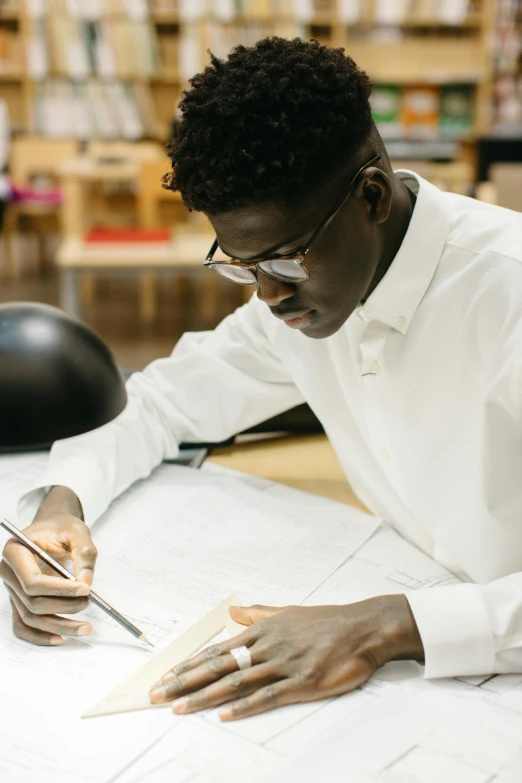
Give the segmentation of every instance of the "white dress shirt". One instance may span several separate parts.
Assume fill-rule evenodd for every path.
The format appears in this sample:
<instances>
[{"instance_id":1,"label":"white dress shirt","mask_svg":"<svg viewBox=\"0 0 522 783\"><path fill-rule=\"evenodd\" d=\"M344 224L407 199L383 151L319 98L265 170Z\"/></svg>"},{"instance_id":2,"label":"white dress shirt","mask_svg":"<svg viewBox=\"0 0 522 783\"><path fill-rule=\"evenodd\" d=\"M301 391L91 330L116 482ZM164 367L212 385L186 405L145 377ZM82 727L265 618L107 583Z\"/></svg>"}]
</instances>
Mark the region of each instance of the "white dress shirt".
<instances>
[{"instance_id":1,"label":"white dress shirt","mask_svg":"<svg viewBox=\"0 0 522 783\"><path fill-rule=\"evenodd\" d=\"M169 358L157 360L128 382L129 405L117 420L94 432L54 445L46 471L20 503L21 520L29 524L48 485L68 485L81 500L87 524L92 524L116 496L138 479L146 476L164 458L174 457L181 441L219 441L306 400L322 422L348 478L361 500L412 542L466 579L468 583L407 594L425 647L427 677L522 672L522 215L456 195L443 193L410 171L398 174L418 196L408 231L392 266L364 305L357 309L338 332L323 341L310 339L276 319L257 297L224 320L213 332L184 335Z\"/></svg>"}]
</instances>

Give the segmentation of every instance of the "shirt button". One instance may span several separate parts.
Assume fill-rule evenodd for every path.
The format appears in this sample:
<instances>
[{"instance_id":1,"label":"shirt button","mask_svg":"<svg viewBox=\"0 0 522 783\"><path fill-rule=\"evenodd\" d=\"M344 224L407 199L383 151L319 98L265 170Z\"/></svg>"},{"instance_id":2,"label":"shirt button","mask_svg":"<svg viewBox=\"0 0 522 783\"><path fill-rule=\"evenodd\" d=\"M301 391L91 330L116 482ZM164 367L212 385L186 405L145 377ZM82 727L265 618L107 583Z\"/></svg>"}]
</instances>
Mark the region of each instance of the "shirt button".
<instances>
[{"instance_id":1,"label":"shirt button","mask_svg":"<svg viewBox=\"0 0 522 783\"><path fill-rule=\"evenodd\" d=\"M369 372L373 374L377 374L380 370L380 366L378 362L376 361L375 361L370 365Z\"/></svg>"},{"instance_id":2,"label":"shirt button","mask_svg":"<svg viewBox=\"0 0 522 783\"><path fill-rule=\"evenodd\" d=\"M390 455L388 451L385 447L381 447L380 452L382 458L387 461L390 459Z\"/></svg>"},{"instance_id":3,"label":"shirt button","mask_svg":"<svg viewBox=\"0 0 522 783\"><path fill-rule=\"evenodd\" d=\"M404 328L404 327L406 324L406 319L402 316L398 318L396 323L399 330Z\"/></svg>"}]
</instances>

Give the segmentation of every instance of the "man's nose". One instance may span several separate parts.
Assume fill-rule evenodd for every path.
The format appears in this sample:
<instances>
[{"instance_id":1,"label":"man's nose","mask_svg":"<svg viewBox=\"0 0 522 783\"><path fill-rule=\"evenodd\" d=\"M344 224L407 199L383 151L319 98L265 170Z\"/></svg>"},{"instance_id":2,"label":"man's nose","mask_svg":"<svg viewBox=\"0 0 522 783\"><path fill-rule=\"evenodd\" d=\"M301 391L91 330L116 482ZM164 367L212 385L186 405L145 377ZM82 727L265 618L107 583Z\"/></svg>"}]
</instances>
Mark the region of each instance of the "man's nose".
<instances>
[{"instance_id":1,"label":"man's nose","mask_svg":"<svg viewBox=\"0 0 522 783\"><path fill-rule=\"evenodd\" d=\"M260 300L264 302L270 307L275 307L283 301L293 296L295 292L295 285L274 279L266 275L261 270L257 270L257 277L258 284L257 291L257 295Z\"/></svg>"}]
</instances>

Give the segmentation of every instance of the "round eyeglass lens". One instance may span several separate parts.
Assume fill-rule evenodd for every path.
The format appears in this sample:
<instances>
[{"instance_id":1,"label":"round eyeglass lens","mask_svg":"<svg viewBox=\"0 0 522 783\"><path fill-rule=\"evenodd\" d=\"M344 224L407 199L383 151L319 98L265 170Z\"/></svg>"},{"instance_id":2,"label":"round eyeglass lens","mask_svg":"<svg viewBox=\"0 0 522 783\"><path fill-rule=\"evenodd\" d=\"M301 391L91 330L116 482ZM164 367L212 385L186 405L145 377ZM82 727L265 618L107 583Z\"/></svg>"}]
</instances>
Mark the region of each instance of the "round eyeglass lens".
<instances>
[{"instance_id":1,"label":"round eyeglass lens","mask_svg":"<svg viewBox=\"0 0 522 783\"><path fill-rule=\"evenodd\" d=\"M303 268L298 260L290 259L273 259L260 262L258 265L261 270L267 274L276 278L295 283L304 282L308 281L309 276Z\"/></svg>"},{"instance_id":2,"label":"round eyeglass lens","mask_svg":"<svg viewBox=\"0 0 522 783\"><path fill-rule=\"evenodd\" d=\"M248 285L255 285L257 281L255 274L250 270L237 266L225 264L214 264L210 267L216 272L225 278L239 284Z\"/></svg>"}]
</instances>

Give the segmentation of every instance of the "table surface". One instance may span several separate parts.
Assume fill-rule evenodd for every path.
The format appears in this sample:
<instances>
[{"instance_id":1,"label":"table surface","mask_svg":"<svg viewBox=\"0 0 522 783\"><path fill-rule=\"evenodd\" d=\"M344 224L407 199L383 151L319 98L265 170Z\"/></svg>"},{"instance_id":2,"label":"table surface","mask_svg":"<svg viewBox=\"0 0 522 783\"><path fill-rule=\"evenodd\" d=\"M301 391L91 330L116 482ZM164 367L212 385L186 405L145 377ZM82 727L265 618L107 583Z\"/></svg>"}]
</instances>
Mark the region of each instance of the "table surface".
<instances>
[{"instance_id":1,"label":"table surface","mask_svg":"<svg viewBox=\"0 0 522 783\"><path fill-rule=\"evenodd\" d=\"M133 180L137 178L139 171L141 162L137 159L127 158L118 156L111 160L106 160L94 158L86 155L81 155L74 157L66 158L60 167L59 174L63 179L84 180L90 181L97 180Z\"/></svg>"},{"instance_id":2,"label":"table surface","mask_svg":"<svg viewBox=\"0 0 522 783\"><path fill-rule=\"evenodd\" d=\"M363 510L367 510L356 496L349 484L333 449L325 435L313 435L279 439L254 441L214 451L207 461L226 467L279 482L288 486L322 496Z\"/></svg>"},{"instance_id":3,"label":"table surface","mask_svg":"<svg viewBox=\"0 0 522 783\"><path fill-rule=\"evenodd\" d=\"M56 263L61 268L79 269L135 268L168 267L177 266L202 268L213 236L203 233L174 231L171 240L156 242L125 242L85 243L82 236L74 235L65 237L60 244L56 256Z\"/></svg>"}]
</instances>

